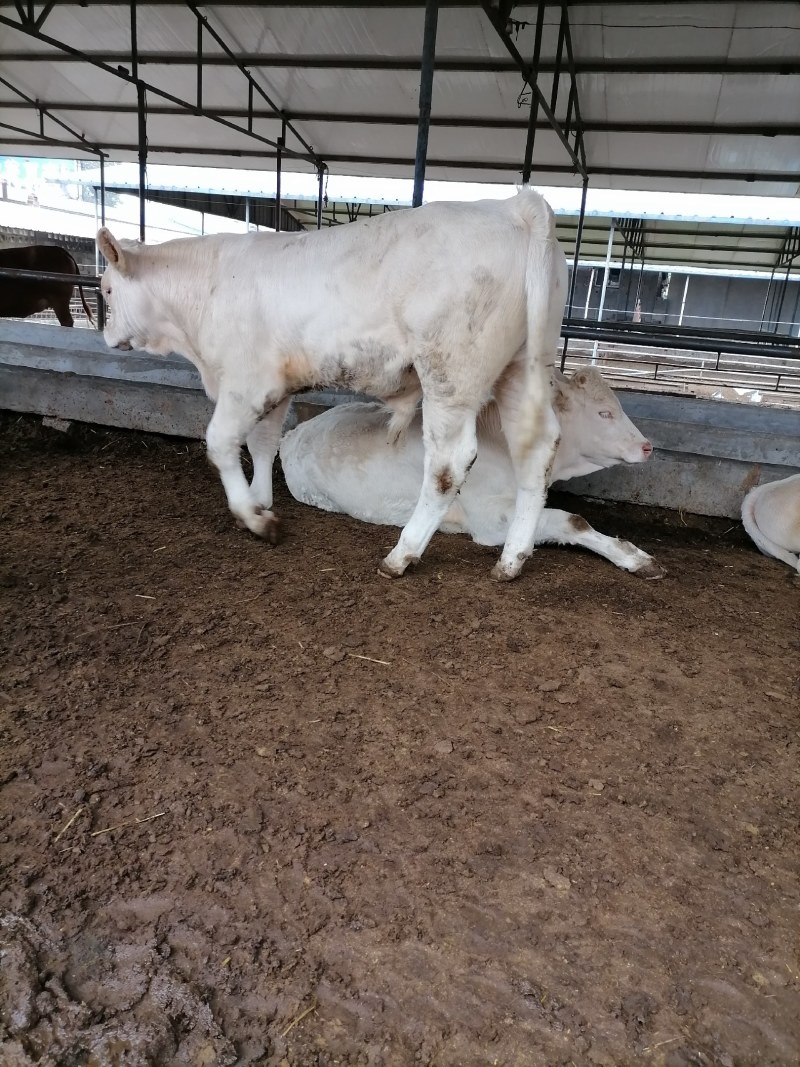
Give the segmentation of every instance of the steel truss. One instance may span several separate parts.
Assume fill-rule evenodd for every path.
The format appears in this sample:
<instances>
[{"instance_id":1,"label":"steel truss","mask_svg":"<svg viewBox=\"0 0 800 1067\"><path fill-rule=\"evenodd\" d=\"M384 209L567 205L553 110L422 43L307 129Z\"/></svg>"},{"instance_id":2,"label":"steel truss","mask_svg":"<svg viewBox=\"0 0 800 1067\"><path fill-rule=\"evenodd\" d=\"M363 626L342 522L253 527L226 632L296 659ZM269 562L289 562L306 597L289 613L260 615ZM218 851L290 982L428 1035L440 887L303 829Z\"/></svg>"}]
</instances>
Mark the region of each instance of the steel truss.
<instances>
[{"instance_id":1,"label":"steel truss","mask_svg":"<svg viewBox=\"0 0 800 1067\"><path fill-rule=\"evenodd\" d=\"M327 166L279 107L272 100L197 6L188 0L186 5L195 17L197 27L195 60L196 68L196 98L193 103L167 92L140 76L141 55L138 46L137 0L128 0L130 16L130 49L121 62L98 57L65 44L45 34L42 28L54 4L46 2L37 14L34 1L15 0L18 21L0 13L0 24L21 32L57 50L59 57L86 62L136 87L137 144L122 148L111 146L104 152L100 146L91 144L79 133L52 114L51 110L31 98L3 78L2 83L20 98L20 104L36 109L40 127L38 133L0 123L0 127L27 136L27 144L32 136L41 144L72 148L98 156L102 164L112 150L137 151L139 165L140 237L145 237L146 168L148 151L164 151L147 144L147 93L167 101L181 113L210 120L274 150L265 155L278 161L278 170L284 155L309 163L314 167L319 179L319 217L323 200L323 181ZM203 105L204 39L207 35L223 50L228 65L237 68L243 77L247 92L247 106L242 115L247 121L242 125ZM256 95L262 103L259 118L269 117L281 121L281 136L275 140L257 133L254 127L256 112L254 105ZM75 139L70 141L47 135L44 126L45 117L66 131ZM292 147L286 143L287 133L291 134L301 147ZM26 144L22 137L5 140L9 145ZM280 221L280 193L275 214ZM101 182L101 199L104 213L104 186Z\"/></svg>"}]
</instances>

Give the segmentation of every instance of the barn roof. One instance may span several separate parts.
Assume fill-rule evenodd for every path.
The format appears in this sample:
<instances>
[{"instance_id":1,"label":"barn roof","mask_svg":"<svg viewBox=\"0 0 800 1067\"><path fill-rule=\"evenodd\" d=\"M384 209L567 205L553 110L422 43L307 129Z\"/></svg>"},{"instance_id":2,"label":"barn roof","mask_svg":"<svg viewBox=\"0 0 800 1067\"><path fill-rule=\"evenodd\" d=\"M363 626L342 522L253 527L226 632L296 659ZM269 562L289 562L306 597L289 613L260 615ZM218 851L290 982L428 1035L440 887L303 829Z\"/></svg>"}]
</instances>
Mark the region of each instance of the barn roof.
<instances>
[{"instance_id":1,"label":"barn roof","mask_svg":"<svg viewBox=\"0 0 800 1067\"><path fill-rule=\"evenodd\" d=\"M139 140L138 98L146 99L148 160L274 170L278 138L285 134L284 156L295 167L325 165L336 173L409 177L414 167L425 3L212 4L95 2L23 3L0 0L0 152L19 155L76 156L76 144L89 154L103 149L111 160L136 160ZM584 168L594 188L629 188L795 196L799 188L800 123L796 106L800 87L800 5L795 3L663 2L544 4L535 90L522 78L537 50L537 5L501 3L440 3L427 178L511 182L519 181L533 97L538 102L532 176L537 185L580 184Z\"/></svg>"}]
</instances>

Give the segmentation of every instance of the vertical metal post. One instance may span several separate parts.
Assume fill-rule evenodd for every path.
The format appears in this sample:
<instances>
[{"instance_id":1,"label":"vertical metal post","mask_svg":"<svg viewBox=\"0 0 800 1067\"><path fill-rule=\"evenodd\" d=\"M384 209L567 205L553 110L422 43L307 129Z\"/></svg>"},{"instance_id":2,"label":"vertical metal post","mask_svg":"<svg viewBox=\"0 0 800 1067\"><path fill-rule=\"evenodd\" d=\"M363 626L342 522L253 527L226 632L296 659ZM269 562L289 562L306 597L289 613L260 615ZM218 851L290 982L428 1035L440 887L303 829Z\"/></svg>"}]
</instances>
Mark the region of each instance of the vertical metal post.
<instances>
[{"instance_id":1,"label":"vertical metal post","mask_svg":"<svg viewBox=\"0 0 800 1067\"><path fill-rule=\"evenodd\" d=\"M203 25L202 20L198 18L197 27L197 43L196 47L197 53L197 69L196 76L197 80L196 89L196 101L198 110L202 108L203 80Z\"/></svg>"},{"instance_id":2,"label":"vertical metal post","mask_svg":"<svg viewBox=\"0 0 800 1067\"><path fill-rule=\"evenodd\" d=\"M138 136L139 178L139 221L140 239L143 243L145 239L145 203L147 148L146 121L146 105L144 84L138 80L137 85Z\"/></svg>"},{"instance_id":3,"label":"vertical metal post","mask_svg":"<svg viewBox=\"0 0 800 1067\"><path fill-rule=\"evenodd\" d=\"M584 225L588 186L588 177L583 183L581 202L573 261L573 269L570 284L567 308L567 318L571 317L573 308L575 288L576 284L578 263Z\"/></svg>"},{"instance_id":4,"label":"vertical metal post","mask_svg":"<svg viewBox=\"0 0 800 1067\"><path fill-rule=\"evenodd\" d=\"M323 197L324 166L320 166L318 170L318 190L317 213L317 230L321 229L322 223Z\"/></svg>"},{"instance_id":5,"label":"vertical metal post","mask_svg":"<svg viewBox=\"0 0 800 1067\"><path fill-rule=\"evenodd\" d=\"M137 17L136 0L130 0L130 27L131 49L131 72L134 80L138 80L138 51L137 28Z\"/></svg>"},{"instance_id":6,"label":"vertical metal post","mask_svg":"<svg viewBox=\"0 0 800 1067\"><path fill-rule=\"evenodd\" d=\"M797 294L795 300L792 316L792 320L787 331L787 335L791 337L792 336L791 331L792 327L797 323L798 304L800 303L800 282L797 287Z\"/></svg>"},{"instance_id":7,"label":"vertical metal post","mask_svg":"<svg viewBox=\"0 0 800 1067\"><path fill-rule=\"evenodd\" d=\"M136 0L130 0L131 71L132 77L136 80L138 127L139 190L139 220L140 240L145 241L145 171L147 154L146 133L146 105L144 84L138 79L138 54L137 13Z\"/></svg>"},{"instance_id":8,"label":"vertical metal post","mask_svg":"<svg viewBox=\"0 0 800 1067\"><path fill-rule=\"evenodd\" d=\"M94 205L95 227L95 233L99 228L99 213L98 190L96 185L93 189L94 195ZM100 271L100 256L99 247L96 240L95 243L95 273L99 275Z\"/></svg>"},{"instance_id":9,"label":"vertical metal post","mask_svg":"<svg viewBox=\"0 0 800 1067\"><path fill-rule=\"evenodd\" d=\"M528 128L522 175L523 186L529 184L532 168L532 160L539 110L539 96L531 87L531 99ZM538 71L540 56L545 4L539 3L537 11L532 68L535 82L538 77Z\"/></svg>"},{"instance_id":10,"label":"vertical metal post","mask_svg":"<svg viewBox=\"0 0 800 1067\"><path fill-rule=\"evenodd\" d=\"M282 149L285 145L286 127L286 120L282 121L281 135L278 139L278 144L276 164L276 186L275 209L275 224L274 228L276 232L281 232L281 213L282 209L281 202L282 151Z\"/></svg>"},{"instance_id":11,"label":"vertical metal post","mask_svg":"<svg viewBox=\"0 0 800 1067\"><path fill-rule=\"evenodd\" d=\"M602 319L610 269L610 263L613 245L615 230L615 221L612 217L607 247L607 251L604 269L600 299L598 310L597 322L599 323ZM594 341L591 363L595 364L597 360L597 354L598 342Z\"/></svg>"},{"instance_id":12,"label":"vertical metal post","mask_svg":"<svg viewBox=\"0 0 800 1067\"><path fill-rule=\"evenodd\" d=\"M780 321L790 272L792 264L792 259L790 258L787 264L786 273L781 284L780 299L778 304L777 311L775 318L775 327L774 332L779 334Z\"/></svg>"},{"instance_id":13,"label":"vertical metal post","mask_svg":"<svg viewBox=\"0 0 800 1067\"><path fill-rule=\"evenodd\" d=\"M641 294L642 290L645 259L645 246L643 238L641 252L641 261L636 294L634 305L634 313L635 315L637 305L640 305Z\"/></svg>"},{"instance_id":14,"label":"vertical metal post","mask_svg":"<svg viewBox=\"0 0 800 1067\"><path fill-rule=\"evenodd\" d=\"M678 326L682 325L690 278L690 275L687 274L685 282L679 315Z\"/></svg>"},{"instance_id":15,"label":"vertical metal post","mask_svg":"<svg viewBox=\"0 0 800 1067\"><path fill-rule=\"evenodd\" d=\"M772 269L769 280L764 302L759 329L759 331L763 330L767 308L771 294L774 277L777 266L777 263Z\"/></svg>"},{"instance_id":16,"label":"vertical metal post","mask_svg":"<svg viewBox=\"0 0 800 1067\"><path fill-rule=\"evenodd\" d=\"M593 289L596 272L594 266L591 271L587 292L583 318L588 320L588 314L592 289Z\"/></svg>"},{"instance_id":17,"label":"vertical metal post","mask_svg":"<svg viewBox=\"0 0 800 1067\"><path fill-rule=\"evenodd\" d=\"M245 196L245 219L246 233L250 233L250 198Z\"/></svg>"},{"instance_id":18,"label":"vertical metal post","mask_svg":"<svg viewBox=\"0 0 800 1067\"><path fill-rule=\"evenodd\" d=\"M580 213L578 223L573 261L566 312L566 317L569 321L572 316L574 300L582 235L584 225L586 204L588 188L588 176L583 182ZM563 372L566 359L568 346L568 339L564 338L560 367Z\"/></svg>"},{"instance_id":19,"label":"vertical metal post","mask_svg":"<svg viewBox=\"0 0 800 1067\"><path fill-rule=\"evenodd\" d=\"M438 23L438 0L426 0L424 29L420 79L418 128L414 175L414 184L412 200L412 206L416 207L422 205L427 155L432 96L436 39Z\"/></svg>"},{"instance_id":20,"label":"vertical metal post","mask_svg":"<svg viewBox=\"0 0 800 1067\"><path fill-rule=\"evenodd\" d=\"M105 204L105 172L104 163L105 157L101 153L100 158L100 222L101 226L105 226L106 219ZM99 331L104 328L106 319L105 310L105 304L100 289L95 289L96 297L97 323ZM101 257L96 245L96 258L98 265L98 275L100 272L100 263Z\"/></svg>"}]
</instances>

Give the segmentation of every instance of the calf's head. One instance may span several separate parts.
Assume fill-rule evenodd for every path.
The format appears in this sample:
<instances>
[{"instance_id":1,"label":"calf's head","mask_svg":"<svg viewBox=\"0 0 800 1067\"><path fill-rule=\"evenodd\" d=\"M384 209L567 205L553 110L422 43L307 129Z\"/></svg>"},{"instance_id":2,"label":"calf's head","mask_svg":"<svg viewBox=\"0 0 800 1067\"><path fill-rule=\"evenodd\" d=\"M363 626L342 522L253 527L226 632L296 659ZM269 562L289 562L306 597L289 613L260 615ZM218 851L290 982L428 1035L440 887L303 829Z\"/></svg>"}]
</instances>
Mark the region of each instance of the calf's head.
<instances>
[{"instance_id":1,"label":"calf's head","mask_svg":"<svg viewBox=\"0 0 800 1067\"><path fill-rule=\"evenodd\" d=\"M575 477L622 463L637 463L647 461L653 450L652 445L637 429L625 413L614 393L595 368L584 368L569 377L558 375L554 385L554 405L561 427L561 436L553 471L553 480Z\"/></svg>"},{"instance_id":2,"label":"calf's head","mask_svg":"<svg viewBox=\"0 0 800 1067\"><path fill-rule=\"evenodd\" d=\"M99 250L109 263L101 279L101 292L110 312L110 318L104 330L104 338L109 347L125 350L135 348L158 354L166 354L177 349L175 331L165 314L158 290L159 281L146 254L147 247L136 242L116 239L105 226L98 231L97 240Z\"/></svg>"}]
</instances>

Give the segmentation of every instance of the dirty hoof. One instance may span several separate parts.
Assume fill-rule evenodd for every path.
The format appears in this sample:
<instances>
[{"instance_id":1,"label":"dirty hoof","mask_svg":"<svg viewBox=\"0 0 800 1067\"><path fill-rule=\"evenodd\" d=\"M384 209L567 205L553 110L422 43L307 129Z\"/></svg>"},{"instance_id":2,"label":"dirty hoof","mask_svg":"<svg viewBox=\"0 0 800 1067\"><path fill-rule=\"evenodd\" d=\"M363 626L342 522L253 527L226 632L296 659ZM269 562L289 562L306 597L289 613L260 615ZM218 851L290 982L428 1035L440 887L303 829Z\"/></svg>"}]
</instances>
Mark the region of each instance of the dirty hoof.
<instances>
[{"instance_id":1,"label":"dirty hoof","mask_svg":"<svg viewBox=\"0 0 800 1067\"><path fill-rule=\"evenodd\" d=\"M405 573L408 567L419 563L419 557L411 556L407 556L398 563L391 560L391 554L381 561L378 566L378 574L383 577L388 578L399 578Z\"/></svg>"},{"instance_id":2,"label":"dirty hoof","mask_svg":"<svg viewBox=\"0 0 800 1067\"><path fill-rule=\"evenodd\" d=\"M255 517L248 525L250 532L255 536L266 541L271 545L277 545L282 538L282 524L280 519L270 511L257 509ZM241 521L237 520L237 525L242 525Z\"/></svg>"},{"instance_id":3,"label":"dirty hoof","mask_svg":"<svg viewBox=\"0 0 800 1067\"><path fill-rule=\"evenodd\" d=\"M519 575L519 570L510 570L499 562L493 568L490 575L491 579L498 582L508 582L513 580Z\"/></svg>"},{"instance_id":4,"label":"dirty hoof","mask_svg":"<svg viewBox=\"0 0 800 1067\"><path fill-rule=\"evenodd\" d=\"M666 569L654 560L652 560L631 572L636 576L646 580L655 580L663 578L666 574Z\"/></svg>"},{"instance_id":5,"label":"dirty hoof","mask_svg":"<svg viewBox=\"0 0 800 1067\"><path fill-rule=\"evenodd\" d=\"M378 564L377 572L379 576L390 579L402 577L406 567L400 568L391 564L387 563L386 558Z\"/></svg>"}]
</instances>

